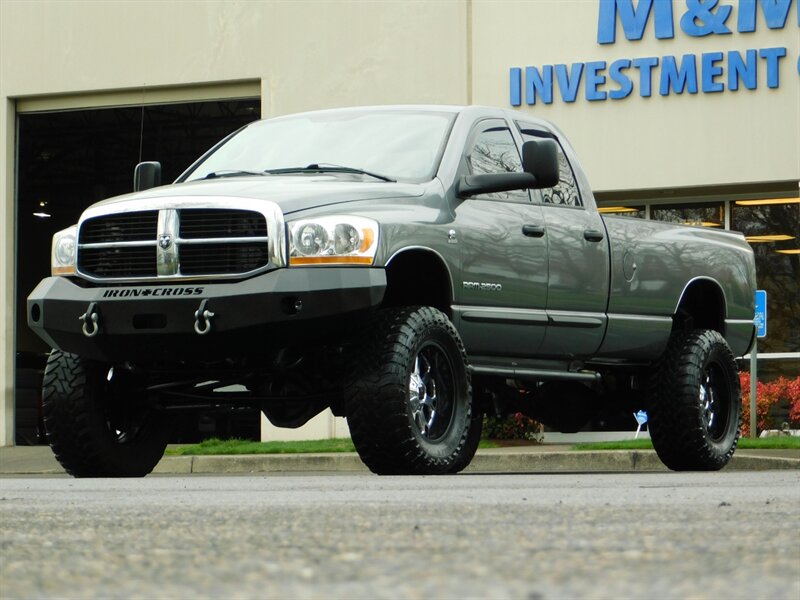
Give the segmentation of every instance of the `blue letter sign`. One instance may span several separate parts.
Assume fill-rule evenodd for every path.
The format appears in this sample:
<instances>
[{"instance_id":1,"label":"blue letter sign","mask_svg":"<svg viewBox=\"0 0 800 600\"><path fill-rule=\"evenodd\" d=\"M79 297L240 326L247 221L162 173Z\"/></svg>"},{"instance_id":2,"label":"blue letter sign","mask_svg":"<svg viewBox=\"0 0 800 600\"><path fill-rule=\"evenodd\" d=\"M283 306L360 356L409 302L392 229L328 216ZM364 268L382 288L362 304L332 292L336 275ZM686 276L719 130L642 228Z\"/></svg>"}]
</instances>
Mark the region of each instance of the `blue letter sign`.
<instances>
[{"instance_id":1,"label":"blue letter sign","mask_svg":"<svg viewBox=\"0 0 800 600\"><path fill-rule=\"evenodd\" d=\"M758 338L764 338L767 334L767 294L765 290L756 290L755 295L755 315L754 322L756 326Z\"/></svg>"},{"instance_id":2,"label":"blue letter sign","mask_svg":"<svg viewBox=\"0 0 800 600\"><path fill-rule=\"evenodd\" d=\"M781 84L781 72L796 68L800 75L800 56L795 56L796 49L775 37L776 46L757 48L704 48L704 52L679 55L610 57L604 53L602 60L595 60L511 67L509 71L509 98L512 106L550 104L559 100L571 105L583 98L590 102L619 101L634 95L647 99L655 93L663 97L690 94L715 94L762 88L777 89ZM795 37L792 9L796 12L797 27L800 27L800 0L595 0L598 7L597 42L601 45L622 43L632 48L646 36L653 36L657 40L673 40L679 24L682 35L699 38L744 34L742 41L761 27L778 32L788 27ZM624 36L624 40L617 40L618 28Z\"/></svg>"}]
</instances>

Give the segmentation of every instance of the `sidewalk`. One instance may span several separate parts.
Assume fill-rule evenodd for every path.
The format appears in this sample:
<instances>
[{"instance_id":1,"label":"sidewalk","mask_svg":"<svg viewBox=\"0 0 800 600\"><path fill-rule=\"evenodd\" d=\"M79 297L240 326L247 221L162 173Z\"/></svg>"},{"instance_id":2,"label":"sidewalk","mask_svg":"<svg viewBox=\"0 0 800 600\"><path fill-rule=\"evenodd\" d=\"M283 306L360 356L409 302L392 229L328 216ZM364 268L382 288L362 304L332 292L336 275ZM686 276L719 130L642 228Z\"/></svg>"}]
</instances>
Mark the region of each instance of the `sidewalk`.
<instances>
[{"instance_id":1,"label":"sidewalk","mask_svg":"<svg viewBox=\"0 0 800 600\"><path fill-rule=\"evenodd\" d=\"M567 444L543 444L479 450L465 473L489 473L620 472L667 471L653 451L572 451ZM327 454L294 454L207 456L165 456L152 472L159 474L197 474L299 472L368 472L355 453L331 453ZM64 474L48 446L16 446L12 447L0 447L0 475ZM800 469L800 450L738 450L726 470L749 470Z\"/></svg>"}]
</instances>

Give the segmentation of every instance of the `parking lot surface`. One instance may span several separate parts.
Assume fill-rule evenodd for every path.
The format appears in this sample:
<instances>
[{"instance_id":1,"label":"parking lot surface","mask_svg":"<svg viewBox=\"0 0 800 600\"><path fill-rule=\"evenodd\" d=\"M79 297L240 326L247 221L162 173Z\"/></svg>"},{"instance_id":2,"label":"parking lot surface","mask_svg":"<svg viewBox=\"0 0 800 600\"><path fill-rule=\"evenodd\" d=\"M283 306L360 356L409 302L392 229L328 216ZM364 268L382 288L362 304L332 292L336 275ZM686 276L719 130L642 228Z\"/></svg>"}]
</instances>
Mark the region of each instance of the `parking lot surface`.
<instances>
[{"instance_id":1,"label":"parking lot surface","mask_svg":"<svg viewBox=\"0 0 800 600\"><path fill-rule=\"evenodd\" d=\"M560 474L468 474L444 477L379 477L363 473L155 476L134 480L76 480L62 476L10 477L0 479L0 537L3 541L0 569L0 595L4 598L213 598L615 598L788 598L800 597L800 557L797 550L796 523L800 521L800 473L794 470L764 472Z\"/></svg>"}]
</instances>

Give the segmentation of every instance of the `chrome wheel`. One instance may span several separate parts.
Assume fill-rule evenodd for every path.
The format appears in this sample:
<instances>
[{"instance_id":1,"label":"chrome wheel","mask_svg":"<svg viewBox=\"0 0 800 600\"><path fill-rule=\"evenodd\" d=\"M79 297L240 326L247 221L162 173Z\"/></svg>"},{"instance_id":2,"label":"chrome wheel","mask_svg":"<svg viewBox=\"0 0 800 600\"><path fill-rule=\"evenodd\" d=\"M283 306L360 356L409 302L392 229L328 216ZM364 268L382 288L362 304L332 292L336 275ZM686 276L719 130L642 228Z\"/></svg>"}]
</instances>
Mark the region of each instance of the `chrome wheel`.
<instances>
[{"instance_id":1,"label":"chrome wheel","mask_svg":"<svg viewBox=\"0 0 800 600\"><path fill-rule=\"evenodd\" d=\"M445 354L438 346L431 344L421 349L415 360L409 380L409 402L413 421L421 437L427 441L437 441L448 431L453 415L453 404L450 398L453 387L452 370Z\"/></svg>"},{"instance_id":2,"label":"chrome wheel","mask_svg":"<svg viewBox=\"0 0 800 600\"><path fill-rule=\"evenodd\" d=\"M729 393L719 372L719 368L711 364L706 370L700 384L699 399L702 412L703 425L711 440L717 442L726 434L728 416L725 402L719 399L727 397Z\"/></svg>"},{"instance_id":3,"label":"chrome wheel","mask_svg":"<svg viewBox=\"0 0 800 600\"><path fill-rule=\"evenodd\" d=\"M371 317L356 345L345 391L347 416L351 437L360 457L371 471L384 475L412 474L425 475L456 473L468 466L477 449L482 427L482 413L473 413L470 377L465 349L455 328L445 314L434 307L390 307L379 311Z\"/></svg>"},{"instance_id":4,"label":"chrome wheel","mask_svg":"<svg viewBox=\"0 0 800 600\"><path fill-rule=\"evenodd\" d=\"M658 456L666 466L673 470L717 470L723 468L730 460L737 446L741 411L741 392L736 362L724 337L718 331L700 329L674 332L663 358L655 365L649 386L648 413L651 439Z\"/></svg>"}]
</instances>

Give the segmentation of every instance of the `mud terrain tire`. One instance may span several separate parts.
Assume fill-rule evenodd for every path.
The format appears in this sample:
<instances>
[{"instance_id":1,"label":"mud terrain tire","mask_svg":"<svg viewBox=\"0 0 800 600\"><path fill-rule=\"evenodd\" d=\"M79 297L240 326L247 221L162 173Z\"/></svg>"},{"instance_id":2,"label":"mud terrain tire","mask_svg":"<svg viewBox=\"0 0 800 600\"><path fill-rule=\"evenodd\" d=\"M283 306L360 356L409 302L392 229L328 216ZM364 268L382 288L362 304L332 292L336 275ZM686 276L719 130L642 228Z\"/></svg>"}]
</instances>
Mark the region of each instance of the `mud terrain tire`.
<instances>
[{"instance_id":1,"label":"mud terrain tire","mask_svg":"<svg viewBox=\"0 0 800 600\"><path fill-rule=\"evenodd\" d=\"M54 350L48 359L43 382L43 408L47 439L57 459L68 473L76 477L141 477L149 473L161 459L168 441L169 429L166 417L144 402L144 391L137 388L134 380L120 373L112 373L107 365L85 360L74 354Z\"/></svg>"},{"instance_id":2,"label":"mud terrain tire","mask_svg":"<svg viewBox=\"0 0 800 600\"><path fill-rule=\"evenodd\" d=\"M365 329L357 346L356 359L346 387L347 417L352 439L362 460L372 472L379 474L441 474L458 472L468 465L477 449L482 423L480 416L473 414L471 387L465 349L456 330L444 314L431 307L387 308L377 313Z\"/></svg>"},{"instance_id":3,"label":"mud terrain tire","mask_svg":"<svg viewBox=\"0 0 800 600\"><path fill-rule=\"evenodd\" d=\"M719 470L729 462L738 444L741 414L741 390L737 367L732 352L722 335L712 330L694 330L674 333L665 354L657 365L649 391L650 404L648 408L649 428L654 447L659 457L668 468L678 471L696 470L701 471Z\"/></svg>"}]
</instances>

